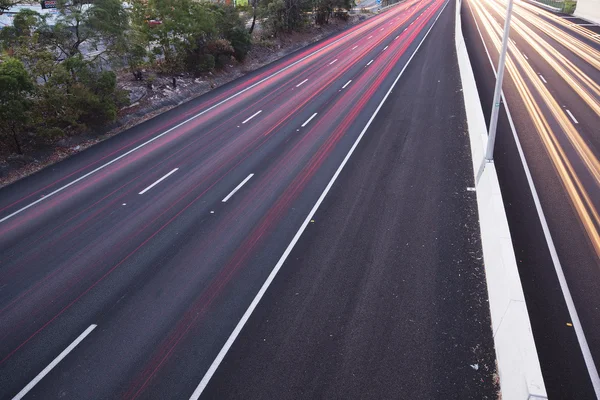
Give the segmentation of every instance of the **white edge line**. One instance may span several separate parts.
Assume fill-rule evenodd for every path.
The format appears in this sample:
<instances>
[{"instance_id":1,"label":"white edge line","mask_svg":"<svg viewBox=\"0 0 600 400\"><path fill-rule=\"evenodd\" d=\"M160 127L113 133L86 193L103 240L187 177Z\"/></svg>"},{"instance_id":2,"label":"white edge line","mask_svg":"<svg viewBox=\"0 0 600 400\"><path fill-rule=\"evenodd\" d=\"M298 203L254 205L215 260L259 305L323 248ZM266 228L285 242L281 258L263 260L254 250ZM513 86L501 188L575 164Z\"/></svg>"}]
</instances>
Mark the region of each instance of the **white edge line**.
<instances>
[{"instance_id":1,"label":"white edge line","mask_svg":"<svg viewBox=\"0 0 600 400\"><path fill-rule=\"evenodd\" d=\"M318 113L314 113L311 117L306 120L301 126L301 127L305 127L317 114Z\"/></svg>"},{"instance_id":2,"label":"white edge line","mask_svg":"<svg viewBox=\"0 0 600 400\"><path fill-rule=\"evenodd\" d=\"M369 66L373 61L374 60L371 60L365 65Z\"/></svg>"},{"instance_id":3,"label":"white edge line","mask_svg":"<svg viewBox=\"0 0 600 400\"><path fill-rule=\"evenodd\" d=\"M20 400L38 383L64 358L82 341L98 326L93 323L81 334L64 350L45 368L26 386L11 400Z\"/></svg>"},{"instance_id":4,"label":"white edge line","mask_svg":"<svg viewBox=\"0 0 600 400\"><path fill-rule=\"evenodd\" d=\"M242 317L203 377L201 381L191 396L189 400L197 400L200 396L230 348L259 302L279 271L312 218L356 148L367 130L387 99L398 81L435 25L440 16L446 8L448 1L446 1L444 6L438 14L436 18L400 72L361 132L326 187L277 263Z\"/></svg>"},{"instance_id":5,"label":"white edge line","mask_svg":"<svg viewBox=\"0 0 600 400\"><path fill-rule=\"evenodd\" d=\"M345 84L343 84L345 85L341 88L344 89L353 81L351 80L350 80Z\"/></svg>"},{"instance_id":6,"label":"white edge line","mask_svg":"<svg viewBox=\"0 0 600 400\"><path fill-rule=\"evenodd\" d=\"M178 170L178 168L176 168L174 169L162 177L140 192L139 191L139 195L141 195L145 193L164 180L172 174Z\"/></svg>"},{"instance_id":7,"label":"white edge line","mask_svg":"<svg viewBox=\"0 0 600 400\"><path fill-rule=\"evenodd\" d=\"M311 53L289 65L281 69L253 84L191 117L185 120L171 128L139 145L123 154L104 164L63 186L55 190L41 198L27 205L0 219L1 223L58 193L99 171L116 162L130 154L151 143L165 135L210 111L219 106L272 78L291 68L309 58L323 51L356 32L357 31L353 31L337 39L331 43Z\"/></svg>"},{"instance_id":8,"label":"white edge line","mask_svg":"<svg viewBox=\"0 0 600 400\"><path fill-rule=\"evenodd\" d=\"M241 187L251 179L254 175L253 173L250 173L247 177L230 192L222 201L224 203L228 201Z\"/></svg>"},{"instance_id":9,"label":"white edge line","mask_svg":"<svg viewBox=\"0 0 600 400\"><path fill-rule=\"evenodd\" d=\"M296 88L300 87L302 85L309 80L307 79L304 80L298 84L297 83Z\"/></svg>"},{"instance_id":10,"label":"white edge line","mask_svg":"<svg viewBox=\"0 0 600 400\"><path fill-rule=\"evenodd\" d=\"M504 93L502 91L502 100L516 145L532 195L537 212L553 263L565 301L587 369L597 398L600 399L600 378L596 367L574 303L560 262L538 194L516 130ZM495 75L497 75L496 70L486 45L474 14L469 5L472 16L476 23L479 34L487 54L492 69Z\"/></svg>"},{"instance_id":11,"label":"white edge line","mask_svg":"<svg viewBox=\"0 0 600 400\"><path fill-rule=\"evenodd\" d=\"M571 111L567 109L565 110L566 112L570 117L575 124L576 124L580 123L578 121L571 112Z\"/></svg>"},{"instance_id":12,"label":"white edge line","mask_svg":"<svg viewBox=\"0 0 600 400\"><path fill-rule=\"evenodd\" d=\"M596 367L574 303L551 235L545 215L543 210L523 151L505 98L502 92L502 98L509 122L524 169L532 194L538 215L551 256L553 263L567 307L571 319L590 378L597 398L600 399L600 378Z\"/></svg>"},{"instance_id":13,"label":"white edge line","mask_svg":"<svg viewBox=\"0 0 600 400\"><path fill-rule=\"evenodd\" d=\"M246 123L262 112L262 110L260 110L258 111L252 115L242 122L242 124L245 124Z\"/></svg>"},{"instance_id":14,"label":"white edge line","mask_svg":"<svg viewBox=\"0 0 600 400\"><path fill-rule=\"evenodd\" d=\"M540 74L539 75L540 79L545 83L547 83L546 79Z\"/></svg>"}]
</instances>

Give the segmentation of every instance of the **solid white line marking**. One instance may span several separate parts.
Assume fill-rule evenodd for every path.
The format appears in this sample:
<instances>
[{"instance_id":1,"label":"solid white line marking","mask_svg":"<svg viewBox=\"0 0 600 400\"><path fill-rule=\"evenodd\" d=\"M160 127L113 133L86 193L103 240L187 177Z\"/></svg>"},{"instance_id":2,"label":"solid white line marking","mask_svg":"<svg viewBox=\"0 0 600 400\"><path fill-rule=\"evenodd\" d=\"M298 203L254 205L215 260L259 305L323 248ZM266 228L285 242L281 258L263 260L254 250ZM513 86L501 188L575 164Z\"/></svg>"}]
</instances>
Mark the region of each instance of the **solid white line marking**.
<instances>
[{"instance_id":1,"label":"solid white line marking","mask_svg":"<svg viewBox=\"0 0 600 400\"><path fill-rule=\"evenodd\" d=\"M159 179L146 188L140 192L139 191L139 195L141 195L145 193L161 182L172 174L178 170L178 168L176 168L174 169Z\"/></svg>"},{"instance_id":2,"label":"solid white line marking","mask_svg":"<svg viewBox=\"0 0 600 400\"><path fill-rule=\"evenodd\" d=\"M385 46L385 48L381 51L384 51L390 46Z\"/></svg>"},{"instance_id":3,"label":"solid white line marking","mask_svg":"<svg viewBox=\"0 0 600 400\"><path fill-rule=\"evenodd\" d=\"M357 48L359 46L357 45L355 46L350 50L353 50Z\"/></svg>"},{"instance_id":4,"label":"solid white line marking","mask_svg":"<svg viewBox=\"0 0 600 400\"><path fill-rule=\"evenodd\" d=\"M513 119L503 92L502 93L502 100L521 161L523 165L524 169L537 212L550 253L559 282L576 335L596 396L600 400L600 378L584 332L563 271L548 225L538 194L515 127ZM474 20L492 69L497 77L497 72L473 11L469 4L470 12Z\"/></svg>"},{"instance_id":5,"label":"solid white line marking","mask_svg":"<svg viewBox=\"0 0 600 400\"><path fill-rule=\"evenodd\" d=\"M301 126L301 127L305 127L317 114L318 113L314 113L311 117L306 120Z\"/></svg>"},{"instance_id":6,"label":"solid white line marking","mask_svg":"<svg viewBox=\"0 0 600 400\"><path fill-rule=\"evenodd\" d=\"M350 80L345 84L343 84L345 85L341 88L344 89L353 81L351 80Z\"/></svg>"},{"instance_id":7,"label":"solid white line marking","mask_svg":"<svg viewBox=\"0 0 600 400\"><path fill-rule=\"evenodd\" d=\"M374 61L372 60L368 62L367 65L368 66Z\"/></svg>"},{"instance_id":8,"label":"solid white line marking","mask_svg":"<svg viewBox=\"0 0 600 400\"><path fill-rule=\"evenodd\" d=\"M547 83L547 82L544 77L540 74L539 75L540 79L545 83Z\"/></svg>"},{"instance_id":9,"label":"solid white line marking","mask_svg":"<svg viewBox=\"0 0 600 400\"><path fill-rule=\"evenodd\" d=\"M241 187L251 179L254 175L255 174L251 173L237 186L224 198L223 198L222 202L227 202Z\"/></svg>"},{"instance_id":10,"label":"solid white line marking","mask_svg":"<svg viewBox=\"0 0 600 400\"><path fill-rule=\"evenodd\" d=\"M328 64L331 65L338 61L338 59L337 59L333 60L333 61Z\"/></svg>"},{"instance_id":11,"label":"solid white line marking","mask_svg":"<svg viewBox=\"0 0 600 400\"><path fill-rule=\"evenodd\" d=\"M222 361L260 301L299 239L338 177L378 113L409 64L435 25L441 14L445 9L448 3L447 1L434 21L398 75L361 132L324 190L279 260L254 298L216 357L205 374L197 387L191 395L190 400L198 400L200 396Z\"/></svg>"},{"instance_id":12,"label":"solid white line marking","mask_svg":"<svg viewBox=\"0 0 600 400\"><path fill-rule=\"evenodd\" d=\"M262 110L260 110L242 122L242 124L245 124L246 123L262 112Z\"/></svg>"},{"instance_id":13,"label":"solid white line marking","mask_svg":"<svg viewBox=\"0 0 600 400\"><path fill-rule=\"evenodd\" d=\"M570 110L567 109L565 110L567 114L568 114L575 124L578 124L578 120L574 117Z\"/></svg>"},{"instance_id":14,"label":"solid white line marking","mask_svg":"<svg viewBox=\"0 0 600 400\"><path fill-rule=\"evenodd\" d=\"M307 79L304 80L298 84L297 83L296 88L300 87L302 85L309 80Z\"/></svg>"},{"instance_id":15,"label":"solid white line marking","mask_svg":"<svg viewBox=\"0 0 600 400\"><path fill-rule=\"evenodd\" d=\"M0 219L0 223L5 221L56 194L79 182L134 152L164 136L176 129L199 117L221 105L263 83L315 55L334 45L354 33L354 31L344 35L327 45L313 52L251 85L191 117L160 134L152 138L119 156L76 179L35 201Z\"/></svg>"},{"instance_id":16,"label":"solid white line marking","mask_svg":"<svg viewBox=\"0 0 600 400\"><path fill-rule=\"evenodd\" d=\"M64 350L45 368L26 386L12 399L15 400L20 400L38 383L64 358L82 341L98 326L94 324L92 324Z\"/></svg>"}]
</instances>

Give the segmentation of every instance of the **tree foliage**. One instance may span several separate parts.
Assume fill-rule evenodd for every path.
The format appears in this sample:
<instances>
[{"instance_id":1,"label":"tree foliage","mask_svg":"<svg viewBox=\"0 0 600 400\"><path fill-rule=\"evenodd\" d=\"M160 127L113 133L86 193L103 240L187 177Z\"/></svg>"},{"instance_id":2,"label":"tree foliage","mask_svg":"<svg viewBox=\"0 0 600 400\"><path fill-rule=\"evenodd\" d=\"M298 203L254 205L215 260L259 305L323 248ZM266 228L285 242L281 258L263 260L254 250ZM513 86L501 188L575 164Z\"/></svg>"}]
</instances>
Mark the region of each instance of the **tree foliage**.
<instances>
[{"instance_id":1,"label":"tree foliage","mask_svg":"<svg viewBox=\"0 0 600 400\"><path fill-rule=\"evenodd\" d=\"M355 4L354 0L254 0L264 24L274 36L279 32L293 31L300 29L310 22L311 17L316 24L324 24L328 23L331 17L345 15Z\"/></svg>"},{"instance_id":2,"label":"tree foliage","mask_svg":"<svg viewBox=\"0 0 600 400\"><path fill-rule=\"evenodd\" d=\"M13 26L0 29L0 117L4 123L0 127L4 141L10 141L17 152L23 152L22 138L37 136L39 140L52 140L56 137L77 134L115 120L118 112L128 101L126 93L117 88L117 71L128 70L136 80L145 79L144 72L149 69L159 73L172 74L188 73L197 74L224 67L235 61L243 62L251 47L251 33L258 18L262 30L272 34L300 29L310 23L323 24L342 10L350 10L355 0L250 0L252 20L250 28L245 27L249 21L241 20L239 10L225 4L198 0L131 0L127 4L121 0L57 0L57 17L50 23L46 16L31 10L22 10L14 17ZM0 0L0 13L15 5L18 0ZM35 0L20 0L21 3Z\"/></svg>"},{"instance_id":3,"label":"tree foliage","mask_svg":"<svg viewBox=\"0 0 600 400\"><path fill-rule=\"evenodd\" d=\"M60 0L57 5L60 11L56 24L50 26L42 15L30 10L22 10L15 16L13 26L0 30L0 66L2 70L2 99L0 103L0 116L10 122L0 127L5 138L9 133L17 153L23 151L20 139L24 132L44 138L76 134L116 119L118 109L127 103L127 95L116 86L115 72L103 70L101 55L117 52L124 41L128 18L119 0L97 0L94 6ZM14 76L20 76L16 82Z\"/></svg>"},{"instance_id":4,"label":"tree foliage","mask_svg":"<svg viewBox=\"0 0 600 400\"><path fill-rule=\"evenodd\" d=\"M136 0L133 7L132 18L132 29L147 43L155 43L149 57L157 60L165 72L177 73L185 71L196 73L204 72L216 66L222 66L233 56L241 62L250 48L250 35L245 31L243 22L234 8L225 5L200 2L193 0Z\"/></svg>"},{"instance_id":5,"label":"tree foliage","mask_svg":"<svg viewBox=\"0 0 600 400\"><path fill-rule=\"evenodd\" d=\"M16 152L23 154L20 138L24 131L30 118L30 113L31 103L30 96L33 91L34 87L33 83L22 62L13 58L6 58L0 65L0 119L2 122L0 125L0 131L4 135L12 137Z\"/></svg>"}]
</instances>

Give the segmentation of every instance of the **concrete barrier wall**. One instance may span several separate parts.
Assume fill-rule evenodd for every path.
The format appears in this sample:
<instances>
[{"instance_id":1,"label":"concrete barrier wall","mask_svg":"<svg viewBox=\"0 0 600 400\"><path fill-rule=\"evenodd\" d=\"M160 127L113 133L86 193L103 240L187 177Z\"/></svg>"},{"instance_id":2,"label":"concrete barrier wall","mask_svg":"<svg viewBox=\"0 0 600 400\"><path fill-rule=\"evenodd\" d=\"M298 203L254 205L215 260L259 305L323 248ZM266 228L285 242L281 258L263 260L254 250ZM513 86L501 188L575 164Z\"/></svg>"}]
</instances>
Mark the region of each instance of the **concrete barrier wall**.
<instances>
[{"instance_id":1,"label":"concrete barrier wall","mask_svg":"<svg viewBox=\"0 0 600 400\"><path fill-rule=\"evenodd\" d=\"M494 164L490 163L482 164L484 160L484 151L487 141L487 129L473 73L461 28L460 9L460 0L456 0L455 42L464 98L471 147L474 176L477 177L482 166L485 166L476 183L476 189L481 235L494 339L500 382L502 399L519 400L547 399L547 396L519 275L504 206Z\"/></svg>"},{"instance_id":2,"label":"concrete barrier wall","mask_svg":"<svg viewBox=\"0 0 600 400\"><path fill-rule=\"evenodd\" d=\"M595 23L600 24L600 0L578 0L574 15L587 20Z\"/></svg>"}]
</instances>

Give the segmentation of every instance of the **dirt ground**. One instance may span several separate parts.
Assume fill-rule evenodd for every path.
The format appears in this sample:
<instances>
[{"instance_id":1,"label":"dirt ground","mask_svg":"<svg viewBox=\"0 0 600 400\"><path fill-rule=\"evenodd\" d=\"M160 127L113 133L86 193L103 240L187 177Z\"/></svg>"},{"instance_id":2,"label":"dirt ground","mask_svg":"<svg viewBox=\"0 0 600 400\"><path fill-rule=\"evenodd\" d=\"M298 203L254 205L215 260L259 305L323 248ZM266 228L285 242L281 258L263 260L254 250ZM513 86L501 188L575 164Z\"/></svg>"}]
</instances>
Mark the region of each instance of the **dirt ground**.
<instances>
[{"instance_id":1,"label":"dirt ground","mask_svg":"<svg viewBox=\"0 0 600 400\"><path fill-rule=\"evenodd\" d=\"M22 139L26 155L13 154L11 147L3 143L0 147L0 188L7 185L115 135L155 116L274 61L294 51L351 26L366 18L368 14L351 15L350 21L334 21L327 25L289 34L282 34L275 38L261 38L259 29L255 34L254 43L244 63L232 63L221 70L198 77L182 75L176 77L176 87L173 86L173 75L163 76L148 71L142 81L136 81L131 73L123 73L118 76L118 85L129 92L131 105L120 110L117 121L102 130L65 138L53 143L42 143L34 138Z\"/></svg>"}]
</instances>

